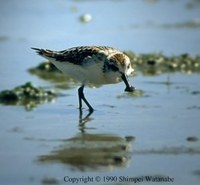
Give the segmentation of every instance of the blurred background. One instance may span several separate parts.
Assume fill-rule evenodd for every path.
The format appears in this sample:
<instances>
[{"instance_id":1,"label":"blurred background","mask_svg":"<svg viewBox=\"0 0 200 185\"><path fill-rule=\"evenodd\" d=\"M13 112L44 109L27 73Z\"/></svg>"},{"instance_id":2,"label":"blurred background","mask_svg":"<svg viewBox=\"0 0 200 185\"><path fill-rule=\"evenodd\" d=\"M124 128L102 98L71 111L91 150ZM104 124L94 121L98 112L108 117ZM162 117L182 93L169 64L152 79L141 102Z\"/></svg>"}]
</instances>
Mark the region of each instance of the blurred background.
<instances>
[{"instance_id":1,"label":"blurred background","mask_svg":"<svg viewBox=\"0 0 200 185\"><path fill-rule=\"evenodd\" d=\"M45 79L40 76L29 73L29 69L36 66L45 60L35 54L30 48L35 47L61 50L76 46L87 45L102 45L111 46L123 51L129 51L138 54L160 53L168 57L178 56L185 54L193 59L200 54L200 0L139 0L135 1L129 0L45 0L10 0L0 2L0 90L11 89L29 81L37 86L53 89L63 95L50 103L44 103L33 109L27 111L20 105L0 105L0 133L0 182L5 185L18 184L66 184L63 179L65 175L77 177L88 176L94 177L98 175L102 177L106 175L118 177L122 175L130 177L139 177L147 175L174 178L173 184L198 184L200 179L200 149L199 102L200 96L199 73L191 71L187 73L178 72L172 73L162 73L158 75L144 75L138 71L130 79L138 91L135 95L123 93L124 87L122 83L94 89L86 88L86 95L97 110L88 118L81 120L77 107L77 91L78 83L70 81L62 81L62 85L66 83L67 88L59 88L60 81ZM101 181L95 184L115 184L120 182L105 182ZM80 128L80 123L84 124L84 128ZM150 184L144 181L140 184ZM134 183L126 182L127 185ZM87 109L83 112L87 114Z\"/></svg>"}]
</instances>

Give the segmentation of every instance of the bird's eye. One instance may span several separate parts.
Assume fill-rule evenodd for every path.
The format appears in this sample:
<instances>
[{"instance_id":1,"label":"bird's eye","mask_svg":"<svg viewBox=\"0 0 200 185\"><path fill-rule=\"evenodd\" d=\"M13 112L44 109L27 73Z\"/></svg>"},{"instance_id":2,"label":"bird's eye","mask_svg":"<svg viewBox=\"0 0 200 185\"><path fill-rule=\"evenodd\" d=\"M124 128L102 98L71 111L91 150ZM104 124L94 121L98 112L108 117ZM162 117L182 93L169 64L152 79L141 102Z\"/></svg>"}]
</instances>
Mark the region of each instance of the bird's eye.
<instances>
[{"instance_id":1,"label":"bird's eye","mask_svg":"<svg viewBox=\"0 0 200 185\"><path fill-rule=\"evenodd\" d=\"M127 67L129 69L131 66L129 63Z\"/></svg>"},{"instance_id":2,"label":"bird's eye","mask_svg":"<svg viewBox=\"0 0 200 185\"><path fill-rule=\"evenodd\" d=\"M114 65L110 65L109 67L114 71L115 71L115 72L119 70L119 68Z\"/></svg>"}]
</instances>

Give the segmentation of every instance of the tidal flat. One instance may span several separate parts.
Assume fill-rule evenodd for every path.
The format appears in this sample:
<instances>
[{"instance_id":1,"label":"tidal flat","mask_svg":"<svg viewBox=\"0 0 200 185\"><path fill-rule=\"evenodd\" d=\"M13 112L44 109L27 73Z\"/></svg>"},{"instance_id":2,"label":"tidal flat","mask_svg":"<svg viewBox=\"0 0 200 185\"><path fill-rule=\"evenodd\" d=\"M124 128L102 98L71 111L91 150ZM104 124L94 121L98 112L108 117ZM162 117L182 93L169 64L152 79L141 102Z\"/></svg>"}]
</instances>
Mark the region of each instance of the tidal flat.
<instances>
[{"instance_id":1,"label":"tidal flat","mask_svg":"<svg viewBox=\"0 0 200 185\"><path fill-rule=\"evenodd\" d=\"M78 1L71 0L67 1L61 0L55 2L47 0L41 1L20 1L16 0L1 2L0 21L0 78L1 82L0 91L7 92L16 102L0 102L0 141L0 182L5 185L48 184L73 184L64 180L69 179L94 179L90 184L133 184L129 179L143 179L139 184L150 184L155 182L147 182L144 177L150 177L154 179L173 179L173 182L166 183L176 185L199 184L200 172L200 123L200 85L199 81L200 31L199 26L200 4L197 0L171 1L92 1L88 0ZM128 54L136 71L128 80L137 88L133 94L124 92L124 83L103 86L95 88L86 87L85 91L88 99L96 110L90 115L85 107L81 113L78 108L77 89L81 84L53 70L48 63L34 53L30 48L37 47L61 50L80 45L105 45L117 48ZM10 92L24 86L17 95ZM90 14L90 19L83 22L83 18ZM37 97L30 98L33 92L37 92ZM122 179L128 180L122 183L118 180ZM49 100L47 91L52 96ZM37 100L40 94L42 99ZM33 103L36 99L38 103Z\"/></svg>"}]
</instances>

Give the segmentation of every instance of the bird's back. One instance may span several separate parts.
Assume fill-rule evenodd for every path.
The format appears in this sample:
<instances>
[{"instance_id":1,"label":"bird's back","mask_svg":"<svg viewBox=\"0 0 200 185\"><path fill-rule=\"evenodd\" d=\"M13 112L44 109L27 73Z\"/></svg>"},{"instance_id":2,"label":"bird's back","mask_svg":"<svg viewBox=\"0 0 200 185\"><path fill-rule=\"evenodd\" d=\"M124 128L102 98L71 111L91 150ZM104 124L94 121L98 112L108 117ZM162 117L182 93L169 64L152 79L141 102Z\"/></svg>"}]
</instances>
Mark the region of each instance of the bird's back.
<instances>
[{"instance_id":1,"label":"bird's back","mask_svg":"<svg viewBox=\"0 0 200 185\"><path fill-rule=\"evenodd\" d=\"M73 64L79 65L83 65L83 62L84 64L86 58L92 57L93 55L98 56L101 60L101 56L102 58L106 58L111 54L116 53L120 52L119 51L111 47L103 46L82 46L78 47L73 47L65 50L59 51L54 51L47 49L31 48L35 50L39 55L44 57L51 61L52 60L54 60L60 62L69 62Z\"/></svg>"}]
</instances>

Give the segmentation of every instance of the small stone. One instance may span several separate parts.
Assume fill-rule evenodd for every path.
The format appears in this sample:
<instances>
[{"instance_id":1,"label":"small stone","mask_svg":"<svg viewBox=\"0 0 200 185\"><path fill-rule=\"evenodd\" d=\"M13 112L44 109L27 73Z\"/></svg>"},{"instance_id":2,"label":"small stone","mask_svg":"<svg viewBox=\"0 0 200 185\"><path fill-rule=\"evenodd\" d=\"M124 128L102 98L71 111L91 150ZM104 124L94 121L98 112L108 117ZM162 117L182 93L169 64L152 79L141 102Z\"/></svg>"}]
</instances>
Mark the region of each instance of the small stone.
<instances>
[{"instance_id":1,"label":"small stone","mask_svg":"<svg viewBox=\"0 0 200 185\"><path fill-rule=\"evenodd\" d=\"M81 16L80 17L80 21L83 23L89 23L92 19L92 18L91 14L87 13Z\"/></svg>"},{"instance_id":2,"label":"small stone","mask_svg":"<svg viewBox=\"0 0 200 185\"><path fill-rule=\"evenodd\" d=\"M198 141L198 138L195 136L190 136L185 139L189 142L194 142Z\"/></svg>"},{"instance_id":3,"label":"small stone","mask_svg":"<svg viewBox=\"0 0 200 185\"><path fill-rule=\"evenodd\" d=\"M116 163L122 163L126 161L126 158L122 156L114 156L113 159Z\"/></svg>"}]
</instances>

